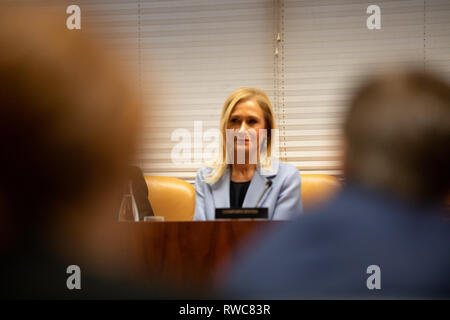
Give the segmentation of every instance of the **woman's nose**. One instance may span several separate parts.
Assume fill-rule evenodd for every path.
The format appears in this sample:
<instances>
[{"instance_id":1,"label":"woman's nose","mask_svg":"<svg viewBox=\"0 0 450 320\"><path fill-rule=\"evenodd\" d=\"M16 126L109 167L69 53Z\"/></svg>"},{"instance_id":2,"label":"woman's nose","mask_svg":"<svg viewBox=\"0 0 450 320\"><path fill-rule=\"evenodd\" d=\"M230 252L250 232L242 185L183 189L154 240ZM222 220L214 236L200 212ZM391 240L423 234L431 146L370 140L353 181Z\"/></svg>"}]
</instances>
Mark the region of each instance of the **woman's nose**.
<instances>
[{"instance_id":1,"label":"woman's nose","mask_svg":"<svg viewBox=\"0 0 450 320\"><path fill-rule=\"evenodd\" d=\"M247 130L247 125L245 121L242 121L239 131L240 132L246 132Z\"/></svg>"}]
</instances>

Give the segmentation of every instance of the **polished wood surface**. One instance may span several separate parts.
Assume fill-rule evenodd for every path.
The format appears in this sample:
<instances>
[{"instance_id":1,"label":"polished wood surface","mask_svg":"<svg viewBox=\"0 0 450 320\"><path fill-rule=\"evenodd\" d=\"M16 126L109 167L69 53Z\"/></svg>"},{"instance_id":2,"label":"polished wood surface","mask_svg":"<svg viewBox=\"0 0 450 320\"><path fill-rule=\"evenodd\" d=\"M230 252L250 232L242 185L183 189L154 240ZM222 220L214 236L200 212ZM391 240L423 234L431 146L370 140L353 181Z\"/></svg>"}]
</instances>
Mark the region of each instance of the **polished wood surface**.
<instances>
[{"instance_id":1,"label":"polished wood surface","mask_svg":"<svg viewBox=\"0 0 450 320\"><path fill-rule=\"evenodd\" d=\"M236 254L242 246L253 240L254 237L262 236L287 222L266 221L232 220L228 221L205 221L177 222L152 222L124 223L124 227L129 229L142 250L143 265L148 273L162 280L172 281L176 284L185 287L197 286L203 288L209 288L212 284L214 279L226 268L227 264Z\"/></svg>"}]
</instances>

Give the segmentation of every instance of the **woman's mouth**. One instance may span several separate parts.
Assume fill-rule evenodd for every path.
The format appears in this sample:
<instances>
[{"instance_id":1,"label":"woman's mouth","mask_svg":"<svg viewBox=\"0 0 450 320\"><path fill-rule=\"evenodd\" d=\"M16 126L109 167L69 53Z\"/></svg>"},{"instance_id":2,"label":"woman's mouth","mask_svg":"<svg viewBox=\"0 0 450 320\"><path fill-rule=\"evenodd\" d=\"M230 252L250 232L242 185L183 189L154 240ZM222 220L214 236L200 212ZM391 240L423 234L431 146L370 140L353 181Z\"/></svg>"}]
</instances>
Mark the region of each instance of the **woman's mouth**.
<instances>
[{"instance_id":1,"label":"woman's mouth","mask_svg":"<svg viewBox=\"0 0 450 320\"><path fill-rule=\"evenodd\" d=\"M244 139L237 139L237 143L248 143L249 142L249 138L247 137Z\"/></svg>"}]
</instances>

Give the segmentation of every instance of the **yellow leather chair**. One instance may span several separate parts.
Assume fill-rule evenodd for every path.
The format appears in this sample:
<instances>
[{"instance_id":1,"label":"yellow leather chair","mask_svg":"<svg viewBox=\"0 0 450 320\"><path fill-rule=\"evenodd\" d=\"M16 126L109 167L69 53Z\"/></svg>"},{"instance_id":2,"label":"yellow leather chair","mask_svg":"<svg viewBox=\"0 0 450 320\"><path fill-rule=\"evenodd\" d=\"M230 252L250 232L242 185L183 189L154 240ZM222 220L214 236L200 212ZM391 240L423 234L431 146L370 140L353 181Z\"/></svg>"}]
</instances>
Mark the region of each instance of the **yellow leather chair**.
<instances>
[{"instance_id":1,"label":"yellow leather chair","mask_svg":"<svg viewBox=\"0 0 450 320\"><path fill-rule=\"evenodd\" d=\"M301 192L303 208L305 212L309 211L313 207L325 201L331 197L337 190L340 186L340 182L336 177L323 174L301 174Z\"/></svg>"},{"instance_id":2,"label":"yellow leather chair","mask_svg":"<svg viewBox=\"0 0 450 320\"><path fill-rule=\"evenodd\" d=\"M149 191L148 197L153 210L156 216L164 216L164 221L189 221L193 220L195 208L195 187L183 180L171 177L153 176L145 176L146 181Z\"/></svg>"},{"instance_id":3,"label":"yellow leather chair","mask_svg":"<svg viewBox=\"0 0 450 320\"><path fill-rule=\"evenodd\" d=\"M193 219L195 210L195 187L183 180L171 177L153 176L145 176L149 192L149 200L155 215L164 216L165 221L190 221ZM301 174L301 194L304 211L308 211L315 206L329 198L336 192L340 185L339 180L332 176L321 174Z\"/></svg>"}]
</instances>

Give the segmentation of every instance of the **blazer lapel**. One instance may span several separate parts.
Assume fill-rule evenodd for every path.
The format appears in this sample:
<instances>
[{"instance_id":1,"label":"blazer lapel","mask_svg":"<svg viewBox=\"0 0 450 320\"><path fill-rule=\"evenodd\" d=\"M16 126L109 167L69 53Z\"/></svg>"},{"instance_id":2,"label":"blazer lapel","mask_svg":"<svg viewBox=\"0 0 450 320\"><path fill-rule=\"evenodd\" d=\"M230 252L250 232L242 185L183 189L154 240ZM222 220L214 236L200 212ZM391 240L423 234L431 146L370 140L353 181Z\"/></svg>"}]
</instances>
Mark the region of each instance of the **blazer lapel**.
<instances>
[{"instance_id":1,"label":"blazer lapel","mask_svg":"<svg viewBox=\"0 0 450 320\"><path fill-rule=\"evenodd\" d=\"M272 163L270 168L266 169L263 168L258 165L256 170L252 179L243 203L243 207L250 208L255 207L259 199L263 193L265 187L268 180L273 178L277 175L279 167L279 162L277 159L273 159ZM272 187L269 187L260 201L259 205L261 205L270 192Z\"/></svg>"},{"instance_id":2,"label":"blazer lapel","mask_svg":"<svg viewBox=\"0 0 450 320\"><path fill-rule=\"evenodd\" d=\"M214 200L215 208L230 208L230 172L229 168L227 168L221 178L211 186Z\"/></svg>"},{"instance_id":3,"label":"blazer lapel","mask_svg":"<svg viewBox=\"0 0 450 320\"><path fill-rule=\"evenodd\" d=\"M260 174L259 170L255 170L253 177L251 181L245 197L244 199L243 206L245 208L254 208L259 198L262 194L264 191L267 179ZM268 190L261 201L266 197L269 190Z\"/></svg>"},{"instance_id":4,"label":"blazer lapel","mask_svg":"<svg viewBox=\"0 0 450 320\"><path fill-rule=\"evenodd\" d=\"M255 206L259 198L264 191L267 180L276 176L278 169L278 162L274 162L269 170L264 170L258 166L251 181L242 206L246 208L251 208ZM214 202L216 208L230 208L230 168L228 167L222 176L218 181L211 185ZM260 205L270 192L271 187L266 192L261 200Z\"/></svg>"}]
</instances>

